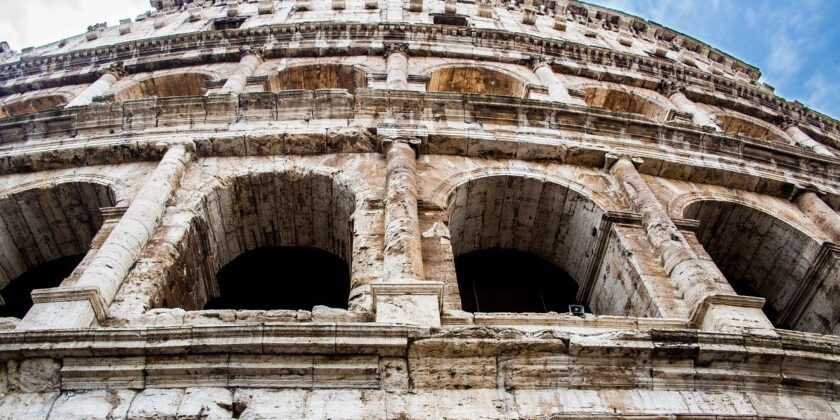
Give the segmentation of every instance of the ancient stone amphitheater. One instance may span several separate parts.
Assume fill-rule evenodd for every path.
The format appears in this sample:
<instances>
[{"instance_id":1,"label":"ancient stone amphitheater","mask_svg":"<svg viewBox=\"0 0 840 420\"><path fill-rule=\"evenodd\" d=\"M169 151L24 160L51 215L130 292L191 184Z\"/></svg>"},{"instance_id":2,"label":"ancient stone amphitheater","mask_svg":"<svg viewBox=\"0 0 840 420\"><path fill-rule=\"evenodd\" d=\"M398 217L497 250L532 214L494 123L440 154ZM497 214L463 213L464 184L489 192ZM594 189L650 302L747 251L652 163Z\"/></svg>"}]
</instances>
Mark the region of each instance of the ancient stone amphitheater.
<instances>
[{"instance_id":1,"label":"ancient stone amphitheater","mask_svg":"<svg viewBox=\"0 0 840 420\"><path fill-rule=\"evenodd\" d=\"M0 43L0 317L0 418L40 419L299 418L710 418L733 417L840 418L840 176L840 126L837 121L774 95L756 68L677 31L614 10L561 0L298 0L220 1L152 0L153 11L113 26L93 25L82 35L18 52Z\"/></svg>"}]
</instances>

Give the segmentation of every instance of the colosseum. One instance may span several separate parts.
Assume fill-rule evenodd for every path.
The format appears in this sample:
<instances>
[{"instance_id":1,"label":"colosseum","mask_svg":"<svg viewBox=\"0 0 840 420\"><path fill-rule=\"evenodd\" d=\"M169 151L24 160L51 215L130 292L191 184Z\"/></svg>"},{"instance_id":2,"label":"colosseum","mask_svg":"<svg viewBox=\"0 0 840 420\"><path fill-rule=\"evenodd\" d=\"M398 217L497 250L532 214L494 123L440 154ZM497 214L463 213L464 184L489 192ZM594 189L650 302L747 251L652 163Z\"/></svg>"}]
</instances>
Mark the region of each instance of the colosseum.
<instances>
[{"instance_id":1,"label":"colosseum","mask_svg":"<svg viewBox=\"0 0 840 420\"><path fill-rule=\"evenodd\" d=\"M685 34L618 11L570 0L150 0L154 10L112 26L93 24L84 34L19 52L0 45L0 419L206 419L672 418L840 418L840 122L775 95L756 68Z\"/></svg>"}]
</instances>

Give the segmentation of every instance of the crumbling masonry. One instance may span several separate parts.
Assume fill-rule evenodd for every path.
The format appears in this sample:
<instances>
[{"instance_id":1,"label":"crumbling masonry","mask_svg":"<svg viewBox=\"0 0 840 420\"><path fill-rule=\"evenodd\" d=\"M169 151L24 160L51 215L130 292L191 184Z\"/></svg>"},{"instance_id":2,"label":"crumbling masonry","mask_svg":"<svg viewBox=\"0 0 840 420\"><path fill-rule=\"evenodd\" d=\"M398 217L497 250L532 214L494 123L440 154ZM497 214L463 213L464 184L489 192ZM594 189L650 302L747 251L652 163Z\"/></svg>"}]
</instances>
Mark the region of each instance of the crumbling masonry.
<instances>
[{"instance_id":1,"label":"crumbling masonry","mask_svg":"<svg viewBox=\"0 0 840 420\"><path fill-rule=\"evenodd\" d=\"M111 27L92 25L86 34L18 52L0 43L0 297L0 418L188 418L599 418L840 417L840 123L772 93L757 69L690 37L640 18L571 0L278 0L221 1L151 0L154 11Z\"/></svg>"}]
</instances>

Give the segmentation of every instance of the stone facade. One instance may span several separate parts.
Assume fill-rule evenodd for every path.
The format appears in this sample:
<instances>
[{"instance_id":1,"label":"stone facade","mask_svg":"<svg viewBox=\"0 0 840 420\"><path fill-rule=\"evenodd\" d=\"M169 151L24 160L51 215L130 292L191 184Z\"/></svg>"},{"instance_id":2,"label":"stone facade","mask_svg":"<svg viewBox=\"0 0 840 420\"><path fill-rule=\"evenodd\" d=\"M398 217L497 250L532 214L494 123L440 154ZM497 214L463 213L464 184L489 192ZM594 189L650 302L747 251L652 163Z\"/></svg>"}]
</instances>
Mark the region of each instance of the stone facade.
<instances>
[{"instance_id":1,"label":"stone facade","mask_svg":"<svg viewBox=\"0 0 840 420\"><path fill-rule=\"evenodd\" d=\"M11 307L8 291L27 272L59 258L80 255L80 263L55 287L30 286L33 303L21 318L0 318L0 418L130 418L134 419L265 418L840 418L840 123L772 93L755 68L687 36L636 17L574 1L291 0L225 1L151 0L154 11L112 27L94 25L83 35L18 53L0 43L0 292ZM204 309L221 291L216 274L238 257L265 247L316 247L349 265L347 308ZM466 311L455 259L491 248L537 256L571 277L586 313ZM510 278L511 291L526 279Z\"/></svg>"}]
</instances>

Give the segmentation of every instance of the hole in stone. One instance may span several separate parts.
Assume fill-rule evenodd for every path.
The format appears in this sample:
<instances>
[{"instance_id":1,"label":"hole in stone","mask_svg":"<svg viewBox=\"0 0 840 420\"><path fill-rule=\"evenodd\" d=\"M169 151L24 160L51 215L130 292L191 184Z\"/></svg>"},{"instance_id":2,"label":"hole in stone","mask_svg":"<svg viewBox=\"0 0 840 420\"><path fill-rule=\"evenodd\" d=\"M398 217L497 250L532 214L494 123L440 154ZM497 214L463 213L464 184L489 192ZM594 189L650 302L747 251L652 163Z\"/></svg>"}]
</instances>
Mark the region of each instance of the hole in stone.
<instances>
[{"instance_id":1,"label":"hole in stone","mask_svg":"<svg viewBox=\"0 0 840 420\"><path fill-rule=\"evenodd\" d=\"M83 259L85 255L76 255L61 258L32 267L22 275L16 278L0 292L5 302L5 306L0 306L0 317L8 317L23 318L32 305L31 292L36 289L51 288L60 286L61 282L72 273L75 268Z\"/></svg>"},{"instance_id":2,"label":"hole in stone","mask_svg":"<svg viewBox=\"0 0 840 420\"><path fill-rule=\"evenodd\" d=\"M742 136L765 141L784 144L788 143L785 135L769 126L742 118L726 115L718 115L716 118L725 133L729 134Z\"/></svg>"},{"instance_id":3,"label":"hole in stone","mask_svg":"<svg viewBox=\"0 0 840 420\"><path fill-rule=\"evenodd\" d=\"M220 293L219 297L213 298L205 305L205 309L275 310L276 309L310 310L317 305L323 305L335 308L347 309L350 282L348 265L344 260L328 252L313 248L295 247L264 247L247 252L239 256L222 268L217 275Z\"/></svg>"},{"instance_id":4,"label":"hole in stone","mask_svg":"<svg viewBox=\"0 0 840 420\"><path fill-rule=\"evenodd\" d=\"M618 112L630 113L645 116L655 121L663 121L668 116L669 110L658 104L637 94L623 91L601 88L589 88L584 90L586 94L585 101L588 106L605 109Z\"/></svg>"},{"instance_id":5,"label":"hole in stone","mask_svg":"<svg viewBox=\"0 0 840 420\"><path fill-rule=\"evenodd\" d=\"M520 97L524 97L526 90L525 84L513 77L503 73L489 69L474 67L458 67L441 69L432 73L427 84L427 92L451 92L471 94L489 94Z\"/></svg>"},{"instance_id":6,"label":"hole in stone","mask_svg":"<svg viewBox=\"0 0 840 420\"><path fill-rule=\"evenodd\" d=\"M561 269L535 255L525 252L502 249L491 249L462 254L455 259L456 270L463 310L470 312L568 312L570 305L579 303L575 300L579 286L570 276Z\"/></svg>"},{"instance_id":7,"label":"hole in stone","mask_svg":"<svg viewBox=\"0 0 840 420\"><path fill-rule=\"evenodd\" d=\"M350 94L354 94L357 89L364 89L367 85L365 72L359 68L347 65L331 64L319 64L293 67L282 71L268 78L265 83L264 90L271 92L278 92L282 90L288 90L299 89L306 90L329 89L346 89Z\"/></svg>"},{"instance_id":8,"label":"hole in stone","mask_svg":"<svg viewBox=\"0 0 840 420\"><path fill-rule=\"evenodd\" d=\"M153 97L160 97L203 96L207 90L205 84L211 77L200 73L178 73L153 77L136 82L114 95L114 101L123 101Z\"/></svg>"},{"instance_id":9,"label":"hole in stone","mask_svg":"<svg viewBox=\"0 0 840 420\"><path fill-rule=\"evenodd\" d=\"M11 117L48 110L60 107L67 103L67 99L60 95L49 95L13 101L0 105L0 118Z\"/></svg>"}]
</instances>

